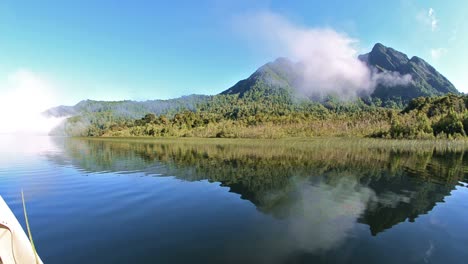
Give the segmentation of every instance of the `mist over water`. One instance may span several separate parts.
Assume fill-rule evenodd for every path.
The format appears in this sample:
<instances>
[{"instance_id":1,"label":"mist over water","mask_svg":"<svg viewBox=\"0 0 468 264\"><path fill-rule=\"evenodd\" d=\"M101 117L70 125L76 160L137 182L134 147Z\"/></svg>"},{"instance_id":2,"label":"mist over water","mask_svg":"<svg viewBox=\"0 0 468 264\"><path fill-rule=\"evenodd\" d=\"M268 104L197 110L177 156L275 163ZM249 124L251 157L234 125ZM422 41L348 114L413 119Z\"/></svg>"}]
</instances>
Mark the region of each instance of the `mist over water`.
<instances>
[{"instance_id":1,"label":"mist over water","mask_svg":"<svg viewBox=\"0 0 468 264\"><path fill-rule=\"evenodd\" d=\"M57 104L55 90L51 83L32 71L22 69L8 75L4 81L0 82L0 134L33 135L47 135L51 130L62 122L66 118L45 117L42 112Z\"/></svg>"}]
</instances>

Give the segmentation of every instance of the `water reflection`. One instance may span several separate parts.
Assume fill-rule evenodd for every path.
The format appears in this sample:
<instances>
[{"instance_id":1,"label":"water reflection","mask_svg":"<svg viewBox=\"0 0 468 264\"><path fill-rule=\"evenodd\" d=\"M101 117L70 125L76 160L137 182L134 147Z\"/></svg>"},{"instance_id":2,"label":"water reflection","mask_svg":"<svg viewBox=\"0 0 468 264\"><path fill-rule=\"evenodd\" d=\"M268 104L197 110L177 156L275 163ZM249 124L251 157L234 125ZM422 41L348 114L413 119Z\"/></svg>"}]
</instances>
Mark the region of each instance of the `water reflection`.
<instances>
[{"instance_id":1,"label":"water reflection","mask_svg":"<svg viewBox=\"0 0 468 264\"><path fill-rule=\"evenodd\" d=\"M337 181L335 185L329 185L322 181L312 184L299 180L294 182L294 193L289 195L289 199L274 209L280 211L285 218L287 223L287 232L282 237L291 243L294 248L305 252L314 252L318 250L328 250L341 244L349 234L354 226L357 218L364 212L369 201L375 198L375 193L369 188L363 186L353 178L343 178Z\"/></svg>"},{"instance_id":2,"label":"water reflection","mask_svg":"<svg viewBox=\"0 0 468 264\"><path fill-rule=\"evenodd\" d=\"M171 176L188 181L207 180L230 187L230 191L240 194L242 198L250 201L261 211L280 219L287 219L292 237L296 238L298 245L305 248L325 248L337 242L356 221L368 225L371 233L375 235L403 221L414 221L419 215L428 213L438 203L443 202L445 197L461 182L465 182L468 177L468 159L463 152L447 152L443 153L431 152L415 153L390 150L374 150L355 148L346 149L288 148L271 145L256 147L216 144L192 144L187 141L180 143L173 142L149 143L76 139L60 139L55 143L64 150L64 154L47 153L48 158L56 163L64 165L69 163L87 172L99 172L108 171L120 173L139 171L148 175ZM320 228L309 229L310 224ZM308 237L315 237L311 241ZM321 241L316 237L323 237Z\"/></svg>"},{"instance_id":3,"label":"water reflection","mask_svg":"<svg viewBox=\"0 0 468 264\"><path fill-rule=\"evenodd\" d=\"M133 174L162 177L171 176L184 181L201 181L218 182L243 199L250 201L262 214L273 219L272 223L256 226L249 235L252 241L243 243L224 241L224 250L236 249L231 252L222 252L224 260L247 262L297 262L303 260L319 260L327 253L326 259L338 262L360 258L348 254L357 254L352 242L363 234L356 234L365 227L367 234L375 237L403 222L414 222L420 216L428 213L445 200L457 186L465 185L468 178L468 159L463 152L438 152L434 151L408 152L388 149L350 148L323 148L319 145L289 146L270 144L251 146L208 142L204 144L187 141L179 142L173 141L149 142L75 139L57 139L55 143L63 152L48 152L44 154L51 162L61 166L72 166L86 173L112 172L119 174ZM426 240L417 255L419 260L430 259L433 254L435 242ZM339 259L338 252L347 252ZM244 254L238 255L240 249Z\"/></svg>"}]
</instances>

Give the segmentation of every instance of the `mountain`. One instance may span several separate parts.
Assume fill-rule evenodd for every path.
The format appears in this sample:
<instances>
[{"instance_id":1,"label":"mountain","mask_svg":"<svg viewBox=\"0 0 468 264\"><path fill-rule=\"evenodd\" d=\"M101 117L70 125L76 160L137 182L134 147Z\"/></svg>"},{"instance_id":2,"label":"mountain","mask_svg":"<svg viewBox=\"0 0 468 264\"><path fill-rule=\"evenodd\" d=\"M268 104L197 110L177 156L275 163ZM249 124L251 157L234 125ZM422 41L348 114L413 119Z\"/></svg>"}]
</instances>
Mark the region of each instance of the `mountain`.
<instances>
[{"instance_id":1,"label":"mountain","mask_svg":"<svg viewBox=\"0 0 468 264\"><path fill-rule=\"evenodd\" d=\"M290 90L294 89L300 79L301 66L299 63L295 63L288 59L280 57L273 62L267 63L254 72L251 76L246 79L240 81L230 88L222 92L221 94L238 94L242 97L245 93L254 88L262 88L269 92L274 92L279 89Z\"/></svg>"},{"instance_id":2,"label":"mountain","mask_svg":"<svg viewBox=\"0 0 468 264\"><path fill-rule=\"evenodd\" d=\"M393 86L378 85L370 97L386 102L400 102L406 105L411 99L421 96L437 96L449 93L460 94L453 84L424 60L416 56L409 59L407 55L392 48L377 43L369 53L361 55L357 58L366 63L375 72L388 72L403 75L409 74L413 80L405 85ZM113 102L86 100L72 106L60 106L52 108L43 113L47 116L59 117L80 115L94 113L112 112L114 117L131 118L139 118L148 113L161 114L175 113L181 110L194 110L199 103L206 102L210 96L198 95L190 95L174 99L164 100L150 100L141 102L133 101L119 101ZM253 100L264 99L269 95L278 95L282 98L290 98L293 90L300 90L300 84L302 79L303 65L299 62L294 62L286 58L279 58L262 66L246 79L240 81L230 88L222 92L221 95L238 95L242 97L247 95ZM293 96L299 96L295 92Z\"/></svg>"},{"instance_id":3,"label":"mountain","mask_svg":"<svg viewBox=\"0 0 468 264\"><path fill-rule=\"evenodd\" d=\"M279 58L262 66L246 79L240 81L230 88L215 96L191 95L169 100L151 100L140 102L127 100L110 102L102 101L84 100L73 106L58 106L44 112L44 116L57 117L69 117L52 133L62 135L101 135L113 129L120 133L125 131L133 135L145 134L147 130L137 130L141 126L161 115L166 115L172 123L178 124L177 129L202 126L211 122L218 124L223 120L238 120L243 124L255 124L270 120L274 116L281 118L289 115L298 117L300 113L308 117L314 115L322 117L331 112L348 114L378 106L393 108L407 106L412 99L422 96L440 96L448 93L459 94L456 88L447 79L421 58L415 57L409 58L403 53L377 43L371 52L357 57L371 69L372 77L411 76L404 84L386 86L388 82L381 82L371 94L361 94L363 100L346 102L338 99L335 95L325 94L313 98L297 92L304 89L304 64L284 58ZM161 124L167 124L166 117L158 117ZM161 127L160 133L165 135L171 131ZM466 118L451 118L457 124ZM222 136L225 131L217 131L214 135L212 130L213 135ZM180 123L183 118L187 119L184 124ZM191 113L183 113L187 110Z\"/></svg>"},{"instance_id":4,"label":"mountain","mask_svg":"<svg viewBox=\"0 0 468 264\"><path fill-rule=\"evenodd\" d=\"M421 96L432 96L441 95L449 93L460 94L451 82L428 63L415 55L410 60L407 55L392 48L377 43L369 53L359 56L359 60L366 62L369 67L374 68L379 72L396 72L402 75L408 74L412 77L412 81L408 85L392 86L378 85L371 96L384 100L401 98L403 101L407 102L412 99Z\"/></svg>"},{"instance_id":5,"label":"mountain","mask_svg":"<svg viewBox=\"0 0 468 264\"><path fill-rule=\"evenodd\" d=\"M73 106L60 106L48 109L43 114L49 117L65 117L90 114L95 113L101 113L110 112L114 117L129 118L140 118L148 113L161 114L166 114L183 110L194 110L197 104L210 97L211 96L199 95L190 95L178 98L165 100L131 101L132 100L118 101L104 101L84 100Z\"/></svg>"},{"instance_id":6,"label":"mountain","mask_svg":"<svg viewBox=\"0 0 468 264\"><path fill-rule=\"evenodd\" d=\"M370 96L384 101L400 101L407 104L411 99L421 96L435 96L449 93L460 94L452 83L429 64L421 58L415 56L409 59L407 55L378 43L377 43L369 53L361 55L358 58L367 64L374 72L381 73L383 72L396 73L403 76L407 74L411 76L412 81L404 85L391 86L387 86L383 84L378 85L374 91ZM295 63L288 59L284 58L280 58L272 62L266 64L261 67L246 79L240 81L230 88L220 94L238 94L242 96L252 89L263 89L269 93L276 92L280 90L286 91L295 89L299 89L298 85L301 78L302 67L301 63Z\"/></svg>"}]
</instances>

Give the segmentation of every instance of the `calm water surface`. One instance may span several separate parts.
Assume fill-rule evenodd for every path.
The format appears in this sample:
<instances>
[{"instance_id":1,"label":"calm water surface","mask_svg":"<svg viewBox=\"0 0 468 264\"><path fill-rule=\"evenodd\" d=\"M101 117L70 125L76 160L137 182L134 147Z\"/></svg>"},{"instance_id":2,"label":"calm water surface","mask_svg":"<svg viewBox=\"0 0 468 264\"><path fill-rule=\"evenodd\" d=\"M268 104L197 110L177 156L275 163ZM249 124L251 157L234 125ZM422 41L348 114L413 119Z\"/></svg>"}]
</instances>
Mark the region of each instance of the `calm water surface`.
<instances>
[{"instance_id":1,"label":"calm water surface","mask_svg":"<svg viewBox=\"0 0 468 264\"><path fill-rule=\"evenodd\" d=\"M202 144L185 140L181 143L162 141L149 142L96 140L38 137L19 138L2 136L0 140L0 193L24 225L20 194L21 188L25 191L33 235L38 250L45 263L467 263L468 256L468 155L462 152L409 152L387 149L315 147L311 148L269 144L252 146L218 143Z\"/></svg>"}]
</instances>

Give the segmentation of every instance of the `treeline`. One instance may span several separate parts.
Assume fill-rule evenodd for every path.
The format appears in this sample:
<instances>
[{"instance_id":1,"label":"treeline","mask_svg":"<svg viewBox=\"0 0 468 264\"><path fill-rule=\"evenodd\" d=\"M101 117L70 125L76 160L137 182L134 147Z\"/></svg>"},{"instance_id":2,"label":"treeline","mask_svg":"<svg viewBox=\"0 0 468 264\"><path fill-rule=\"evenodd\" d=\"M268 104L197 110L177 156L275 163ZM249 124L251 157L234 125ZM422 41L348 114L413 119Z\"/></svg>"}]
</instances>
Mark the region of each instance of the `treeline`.
<instances>
[{"instance_id":1,"label":"treeline","mask_svg":"<svg viewBox=\"0 0 468 264\"><path fill-rule=\"evenodd\" d=\"M237 95L221 95L215 96L198 105L195 111L186 110L177 113L172 116L148 114L143 117L132 122L125 121L115 122L106 129L97 129L96 126L91 126L88 135L93 135L106 136L148 136L163 137L167 136L178 137L215 137L238 138L275 138L295 136L339 136L354 135L363 136L371 134L388 127L387 119L395 110L369 105L360 100L348 104L332 98L323 103L314 102L309 100L293 98L285 91L277 90L277 91L257 89L253 89L241 97Z\"/></svg>"},{"instance_id":2,"label":"treeline","mask_svg":"<svg viewBox=\"0 0 468 264\"><path fill-rule=\"evenodd\" d=\"M331 97L321 103L289 96L288 92L283 90L266 90L253 88L241 97L237 95L218 95L199 102L193 110L184 109L172 114L160 115L150 113L139 119L114 118L111 112L102 112L89 117L76 117L68 122L67 133L84 136L112 136L125 137L140 136L163 137L206 137L253 138L309 137L320 136L345 136L422 139L435 138L452 138L463 137L468 134L468 96L450 95L439 97L422 97L414 99L405 109L381 107L379 102L358 100L351 102L344 102ZM80 128L72 131L76 127Z\"/></svg>"},{"instance_id":3,"label":"treeline","mask_svg":"<svg viewBox=\"0 0 468 264\"><path fill-rule=\"evenodd\" d=\"M390 120L391 124L390 129L381 133L380 136L395 138L412 138L416 139L433 138L449 138L466 137L468 133L468 96L447 95L439 97L420 97L413 100L408 105L401 113Z\"/></svg>"}]
</instances>

